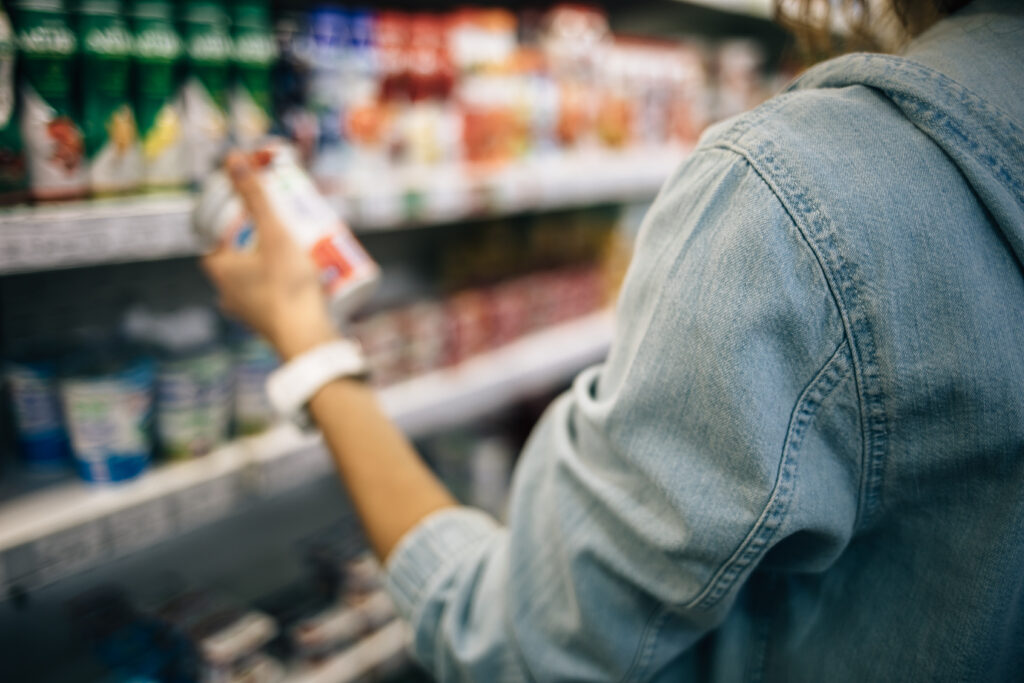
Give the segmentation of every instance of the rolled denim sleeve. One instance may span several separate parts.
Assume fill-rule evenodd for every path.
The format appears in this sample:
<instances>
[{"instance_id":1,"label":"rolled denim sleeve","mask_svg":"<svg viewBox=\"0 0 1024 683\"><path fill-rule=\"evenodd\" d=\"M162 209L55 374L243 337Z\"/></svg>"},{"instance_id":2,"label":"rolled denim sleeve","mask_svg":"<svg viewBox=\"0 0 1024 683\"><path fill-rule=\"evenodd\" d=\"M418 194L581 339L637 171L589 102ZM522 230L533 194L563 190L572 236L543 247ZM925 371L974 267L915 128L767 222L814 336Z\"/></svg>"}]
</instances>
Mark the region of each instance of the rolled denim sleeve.
<instances>
[{"instance_id":1,"label":"rolled denim sleeve","mask_svg":"<svg viewBox=\"0 0 1024 683\"><path fill-rule=\"evenodd\" d=\"M710 145L697 152L667 184L646 219L618 306L615 339L607 362L582 372L571 388L548 409L528 441L513 481L508 524L504 528L477 511L458 509L437 513L408 534L389 560L389 584L401 610L414 626L414 653L441 680L649 680L663 675L679 681L686 652L699 638L725 621L743 584L757 568L819 572L837 557L849 539L856 520L860 473L860 438L857 395L841 318L814 253L770 187L736 151Z\"/></svg>"}]
</instances>

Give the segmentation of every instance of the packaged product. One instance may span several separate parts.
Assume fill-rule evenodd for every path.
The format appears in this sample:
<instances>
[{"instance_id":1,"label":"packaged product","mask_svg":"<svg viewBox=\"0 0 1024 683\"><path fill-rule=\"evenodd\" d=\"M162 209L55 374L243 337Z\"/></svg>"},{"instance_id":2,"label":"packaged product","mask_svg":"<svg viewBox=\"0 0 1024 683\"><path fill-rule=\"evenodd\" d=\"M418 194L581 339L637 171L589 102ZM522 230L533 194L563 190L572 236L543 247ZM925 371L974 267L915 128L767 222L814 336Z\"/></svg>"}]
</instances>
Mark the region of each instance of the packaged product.
<instances>
[{"instance_id":1,"label":"packaged product","mask_svg":"<svg viewBox=\"0 0 1024 683\"><path fill-rule=\"evenodd\" d=\"M21 53L22 70L20 128L27 155L31 196L42 200L80 197L86 195L88 183L82 130L74 96L78 51L78 39L67 23L63 0L19 0L14 4L17 32L17 43Z\"/></svg>"},{"instance_id":2,"label":"packaged product","mask_svg":"<svg viewBox=\"0 0 1024 683\"><path fill-rule=\"evenodd\" d=\"M234 359L234 419L235 431L242 435L254 434L264 430L272 424L276 416L266 392L266 382L271 372L279 366L280 360L269 344L254 335L246 334L238 339L233 345Z\"/></svg>"},{"instance_id":3,"label":"packaged product","mask_svg":"<svg viewBox=\"0 0 1024 683\"><path fill-rule=\"evenodd\" d=\"M70 452L59 400L56 363L48 360L27 360L19 362L9 362L4 369L11 400L19 448L26 464L32 467L62 467L70 464Z\"/></svg>"},{"instance_id":4,"label":"packaged product","mask_svg":"<svg viewBox=\"0 0 1024 683\"><path fill-rule=\"evenodd\" d=\"M273 117L271 95L271 71L277 55L276 43L270 26L267 0L240 0L233 5L233 50L235 73L235 80L230 103L232 130L235 141L245 147L252 147L269 133Z\"/></svg>"},{"instance_id":5,"label":"packaged product","mask_svg":"<svg viewBox=\"0 0 1024 683\"><path fill-rule=\"evenodd\" d=\"M80 366L61 380L60 389L63 408L77 469L82 478L91 482L118 482L136 477L147 467L152 449L151 428L154 369L152 361L145 359L121 360L103 359L82 361Z\"/></svg>"},{"instance_id":6,"label":"packaged product","mask_svg":"<svg viewBox=\"0 0 1024 683\"><path fill-rule=\"evenodd\" d=\"M259 176L269 202L299 247L306 251L320 270L321 282L336 320L345 320L350 312L366 301L374 290L379 279L379 268L299 165L294 150L276 142L254 153L253 160L260 165ZM224 172L219 171L210 175L204 184L193 215L193 225L201 244L211 248L222 243L238 248L251 246L254 232L241 201Z\"/></svg>"},{"instance_id":7,"label":"packaged product","mask_svg":"<svg viewBox=\"0 0 1024 683\"><path fill-rule=\"evenodd\" d=\"M14 33L6 12L0 6L0 204L12 204L23 200L26 192L26 170L17 112L17 98L15 78L16 56L17 52Z\"/></svg>"},{"instance_id":8,"label":"packaged product","mask_svg":"<svg viewBox=\"0 0 1024 683\"><path fill-rule=\"evenodd\" d=\"M186 132L184 121L184 109L179 66L183 53L182 43L174 25L171 3L167 0L135 0L132 6L136 67L134 98L135 116L138 126L144 165L143 184L146 189L180 188L187 185L189 178Z\"/></svg>"},{"instance_id":9,"label":"packaged product","mask_svg":"<svg viewBox=\"0 0 1024 683\"><path fill-rule=\"evenodd\" d=\"M157 435L163 455L172 459L185 459L205 454L227 440L230 426L233 385L231 356L226 348L215 346L175 354L170 352L159 360L156 383Z\"/></svg>"},{"instance_id":10,"label":"packaged product","mask_svg":"<svg viewBox=\"0 0 1024 683\"><path fill-rule=\"evenodd\" d=\"M142 157L131 98L131 64L134 47L120 0L81 0L79 33L82 44L82 74L88 74L88 83L82 89L82 104L85 147L89 165L90 188L94 194L110 194L136 189L142 174Z\"/></svg>"},{"instance_id":11,"label":"packaged product","mask_svg":"<svg viewBox=\"0 0 1024 683\"><path fill-rule=\"evenodd\" d=\"M230 427L233 392L233 376L232 359L228 349L218 342L218 321L213 311L204 307L187 307L175 311L155 312L144 309L134 309L125 316L124 329L131 341L148 345L158 357L156 377L156 430L162 453L173 459L183 459L205 454L227 439Z\"/></svg>"},{"instance_id":12,"label":"packaged product","mask_svg":"<svg viewBox=\"0 0 1024 683\"><path fill-rule=\"evenodd\" d=\"M232 44L228 28L228 16L222 4L211 0L190 0L185 4L183 25L187 70L184 92L186 127L189 137L189 148L191 179L197 183L202 182L216 166L228 143L228 113L230 94L230 64L232 53Z\"/></svg>"},{"instance_id":13,"label":"packaged product","mask_svg":"<svg viewBox=\"0 0 1024 683\"><path fill-rule=\"evenodd\" d=\"M345 68L346 45L349 26L345 12L338 7L320 6L310 13L308 21L308 32L302 43L302 50L309 69L306 98L307 105L316 118L318 131L317 149L312 168L313 175L324 187L333 188L345 171L345 161L346 149L343 126L344 118L344 101L346 89Z\"/></svg>"},{"instance_id":14,"label":"packaged product","mask_svg":"<svg viewBox=\"0 0 1024 683\"><path fill-rule=\"evenodd\" d=\"M278 633L278 627L273 618L263 612L237 604L227 597L205 590L195 590L179 594L159 608L156 614L165 623L171 626L174 632L183 636L199 659L199 680L229 683L275 683L284 679L284 672L279 662L261 651Z\"/></svg>"}]
</instances>

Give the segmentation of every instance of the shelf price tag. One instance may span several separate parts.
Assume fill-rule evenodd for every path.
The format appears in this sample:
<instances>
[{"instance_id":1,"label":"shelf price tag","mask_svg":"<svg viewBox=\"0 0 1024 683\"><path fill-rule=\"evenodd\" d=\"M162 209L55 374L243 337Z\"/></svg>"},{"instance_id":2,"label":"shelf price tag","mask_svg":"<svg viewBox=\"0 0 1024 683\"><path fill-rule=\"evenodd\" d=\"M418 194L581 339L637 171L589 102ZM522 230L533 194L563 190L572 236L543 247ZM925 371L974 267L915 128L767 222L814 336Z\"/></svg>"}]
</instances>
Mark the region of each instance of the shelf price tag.
<instances>
[{"instance_id":1,"label":"shelf price tag","mask_svg":"<svg viewBox=\"0 0 1024 683\"><path fill-rule=\"evenodd\" d=\"M104 553L102 528L96 521L88 523L38 539L31 546L36 572L33 578L40 584L46 584L86 568L99 560Z\"/></svg>"},{"instance_id":2,"label":"shelf price tag","mask_svg":"<svg viewBox=\"0 0 1024 683\"><path fill-rule=\"evenodd\" d=\"M156 543L174 534L170 505L166 499L159 499L114 513L107 520L107 530L115 555L121 555Z\"/></svg>"}]
</instances>

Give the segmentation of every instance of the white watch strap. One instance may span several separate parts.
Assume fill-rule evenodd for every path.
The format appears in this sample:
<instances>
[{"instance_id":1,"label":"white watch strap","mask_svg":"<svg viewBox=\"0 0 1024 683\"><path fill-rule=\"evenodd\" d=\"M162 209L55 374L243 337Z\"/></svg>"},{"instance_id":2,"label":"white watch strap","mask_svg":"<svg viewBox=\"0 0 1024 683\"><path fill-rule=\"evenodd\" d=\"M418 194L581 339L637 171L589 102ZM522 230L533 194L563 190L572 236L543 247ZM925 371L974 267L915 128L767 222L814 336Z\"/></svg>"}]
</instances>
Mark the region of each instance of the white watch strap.
<instances>
[{"instance_id":1,"label":"white watch strap","mask_svg":"<svg viewBox=\"0 0 1024 683\"><path fill-rule=\"evenodd\" d=\"M270 403L278 414L294 419L318 390L331 381L338 378L364 375L367 369L366 362L359 345L351 340L337 340L320 345L294 358L271 373L266 382L266 389Z\"/></svg>"}]
</instances>

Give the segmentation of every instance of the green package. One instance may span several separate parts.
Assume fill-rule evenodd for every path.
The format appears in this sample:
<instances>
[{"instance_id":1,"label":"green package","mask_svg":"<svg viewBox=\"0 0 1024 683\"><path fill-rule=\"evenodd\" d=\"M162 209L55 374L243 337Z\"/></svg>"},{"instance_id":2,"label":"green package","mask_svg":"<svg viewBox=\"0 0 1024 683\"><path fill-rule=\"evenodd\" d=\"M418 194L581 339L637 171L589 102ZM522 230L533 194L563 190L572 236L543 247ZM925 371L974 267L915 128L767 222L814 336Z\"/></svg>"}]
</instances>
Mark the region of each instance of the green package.
<instances>
[{"instance_id":1,"label":"green package","mask_svg":"<svg viewBox=\"0 0 1024 683\"><path fill-rule=\"evenodd\" d=\"M79 42L67 23L63 2L59 0L19 0L13 5L15 12L17 45L21 54L21 93L20 128L27 158L31 193L37 199L53 199L83 196L87 189L87 178L83 136L75 100L75 81Z\"/></svg>"},{"instance_id":2,"label":"green package","mask_svg":"<svg viewBox=\"0 0 1024 683\"><path fill-rule=\"evenodd\" d=\"M123 15L121 0L82 0L80 6L79 32L82 49L82 73L87 76L87 87L82 88L82 106L85 149L89 162L90 189L96 194L119 193L137 188L142 174L142 158L131 99L131 63L134 50L133 39Z\"/></svg>"},{"instance_id":3,"label":"green package","mask_svg":"<svg viewBox=\"0 0 1024 683\"><path fill-rule=\"evenodd\" d=\"M26 187L26 171L17 113L17 98L15 81L16 49L14 32L6 13L0 7L0 203L6 204L15 203L23 199Z\"/></svg>"},{"instance_id":4,"label":"green package","mask_svg":"<svg viewBox=\"0 0 1024 683\"><path fill-rule=\"evenodd\" d=\"M174 24L172 5L165 0L136 0L132 8L132 18L135 46L135 72L134 109L141 142L144 169L143 184L148 189L180 188L188 184L189 175L180 68L184 52L182 42Z\"/></svg>"},{"instance_id":5,"label":"green package","mask_svg":"<svg viewBox=\"0 0 1024 683\"><path fill-rule=\"evenodd\" d=\"M232 43L230 38L228 17L221 3L206 0L191 0L184 5L183 30L187 68L187 76L184 89L186 121L186 128L190 137L189 147L192 182L201 182L214 168L228 141L228 106L230 95L230 66Z\"/></svg>"},{"instance_id":6,"label":"green package","mask_svg":"<svg viewBox=\"0 0 1024 683\"><path fill-rule=\"evenodd\" d=\"M232 91L231 106L232 131L236 141L243 146L251 146L269 132L272 121L271 70L277 57L277 48L270 25L267 2L259 0L240 0L234 4L233 23L235 84Z\"/></svg>"}]
</instances>

